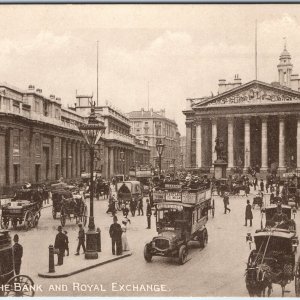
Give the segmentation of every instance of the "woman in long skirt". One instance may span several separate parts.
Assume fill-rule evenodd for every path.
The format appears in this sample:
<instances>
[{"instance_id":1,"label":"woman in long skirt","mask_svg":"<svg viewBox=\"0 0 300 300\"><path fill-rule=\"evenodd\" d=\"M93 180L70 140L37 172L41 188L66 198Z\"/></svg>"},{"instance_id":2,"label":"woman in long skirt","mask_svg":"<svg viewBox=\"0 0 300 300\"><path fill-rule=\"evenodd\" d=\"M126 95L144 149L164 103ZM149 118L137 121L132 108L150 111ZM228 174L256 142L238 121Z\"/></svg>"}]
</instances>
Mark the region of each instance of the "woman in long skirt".
<instances>
[{"instance_id":1,"label":"woman in long skirt","mask_svg":"<svg viewBox=\"0 0 300 300\"><path fill-rule=\"evenodd\" d=\"M122 250L125 251L130 251L126 233L127 229L127 223L126 221L122 221L122 226L121 224L122 232L122 237L121 235L122 243Z\"/></svg>"}]
</instances>

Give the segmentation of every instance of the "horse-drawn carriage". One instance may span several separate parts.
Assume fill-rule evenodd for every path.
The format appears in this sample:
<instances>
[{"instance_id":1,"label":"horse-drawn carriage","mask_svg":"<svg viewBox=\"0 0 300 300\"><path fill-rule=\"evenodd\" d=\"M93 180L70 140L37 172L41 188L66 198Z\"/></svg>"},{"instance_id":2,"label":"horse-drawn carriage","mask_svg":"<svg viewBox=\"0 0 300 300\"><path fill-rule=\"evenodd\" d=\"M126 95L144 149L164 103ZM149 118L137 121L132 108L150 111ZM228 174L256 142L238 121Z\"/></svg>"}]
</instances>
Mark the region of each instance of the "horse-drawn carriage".
<instances>
[{"instance_id":1,"label":"horse-drawn carriage","mask_svg":"<svg viewBox=\"0 0 300 300\"><path fill-rule=\"evenodd\" d=\"M13 258L13 249L10 234L9 236L9 231L5 230L1 230L0 233L0 296L7 296L11 297L16 296L34 296L35 293L33 280L29 276L23 275L15 275L14 265Z\"/></svg>"},{"instance_id":2,"label":"horse-drawn carriage","mask_svg":"<svg viewBox=\"0 0 300 300\"><path fill-rule=\"evenodd\" d=\"M266 288L268 291L268 297L271 293L272 289L272 284L279 284L282 289L282 296L284 296L286 285L294 280L296 296L300 297L300 279L299 258L296 257L297 249L299 242L296 233L296 224L291 218L291 207L282 205L282 207L273 206L265 209L266 223L265 229L257 230L254 236L255 249L251 251L248 259L246 273L246 286L250 296L264 296ZM253 239L248 234L248 239Z\"/></svg>"},{"instance_id":3,"label":"horse-drawn carriage","mask_svg":"<svg viewBox=\"0 0 300 300\"><path fill-rule=\"evenodd\" d=\"M1 224L1 228L6 229L9 227L10 222L14 229L19 225L23 226L26 230L33 227L37 226L41 215L41 211L43 204L43 199L40 194L40 190L28 189L21 189L17 190L10 202L2 206Z\"/></svg>"}]
</instances>

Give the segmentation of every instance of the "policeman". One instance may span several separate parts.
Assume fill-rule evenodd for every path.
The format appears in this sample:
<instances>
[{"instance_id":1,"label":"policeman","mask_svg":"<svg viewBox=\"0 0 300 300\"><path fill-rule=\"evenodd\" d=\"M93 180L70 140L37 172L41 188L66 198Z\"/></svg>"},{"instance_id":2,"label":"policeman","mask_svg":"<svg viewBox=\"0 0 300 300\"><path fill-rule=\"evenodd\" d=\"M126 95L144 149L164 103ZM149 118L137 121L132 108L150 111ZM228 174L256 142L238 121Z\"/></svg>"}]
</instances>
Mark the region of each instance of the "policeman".
<instances>
[{"instance_id":1,"label":"policeman","mask_svg":"<svg viewBox=\"0 0 300 300\"><path fill-rule=\"evenodd\" d=\"M23 254L23 248L19 243L19 238L18 234L15 234L13 239L14 241L13 249L14 259L15 274L18 275L20 274L21 262Z\"/></svg>"}]
</instances>

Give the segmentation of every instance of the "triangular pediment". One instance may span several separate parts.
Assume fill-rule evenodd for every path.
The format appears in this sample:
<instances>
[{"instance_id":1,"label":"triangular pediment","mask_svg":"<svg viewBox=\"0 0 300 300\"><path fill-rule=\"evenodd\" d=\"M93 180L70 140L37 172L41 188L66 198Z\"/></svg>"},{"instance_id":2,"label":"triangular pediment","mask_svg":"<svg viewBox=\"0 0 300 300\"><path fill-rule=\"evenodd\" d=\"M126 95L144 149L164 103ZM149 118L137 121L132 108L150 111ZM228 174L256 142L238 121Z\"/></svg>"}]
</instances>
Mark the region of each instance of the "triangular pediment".
<instances>
[{"instance_id":1,"label":"triangular pediment","mask_svg":"<svg viewBox=\"0 0 300 300\"><path fill-rule=\"evenodd\" d=\"M248 105L255 105L287 103L300 103L300 92L294 91L280 86L276 86L258 81L250 82L218 95L214 97L209 98L194 104L192 107L194 109L205 107L231 106Z\"/></svg>"}]
</instances>

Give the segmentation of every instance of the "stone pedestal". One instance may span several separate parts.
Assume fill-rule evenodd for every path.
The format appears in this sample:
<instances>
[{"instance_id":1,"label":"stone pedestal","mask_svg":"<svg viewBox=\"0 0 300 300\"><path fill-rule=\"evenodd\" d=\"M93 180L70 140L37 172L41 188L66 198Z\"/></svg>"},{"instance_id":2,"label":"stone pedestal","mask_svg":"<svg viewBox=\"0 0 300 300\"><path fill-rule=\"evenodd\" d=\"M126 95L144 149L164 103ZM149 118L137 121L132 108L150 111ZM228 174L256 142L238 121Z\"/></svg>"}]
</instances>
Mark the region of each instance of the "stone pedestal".
<instances>
[{"instance_id":1,"label":"stone pedestal","mask_svg":"<svg viewBox=\"0 0 300 300\"><path fill-rule=\"evenodd\" d=\"M214 165L214 177L217 179L226 178L226 172L227 166L227 162L226 162L222 160L216 160L213 165Z\"/></svg>"}]
</instances>

